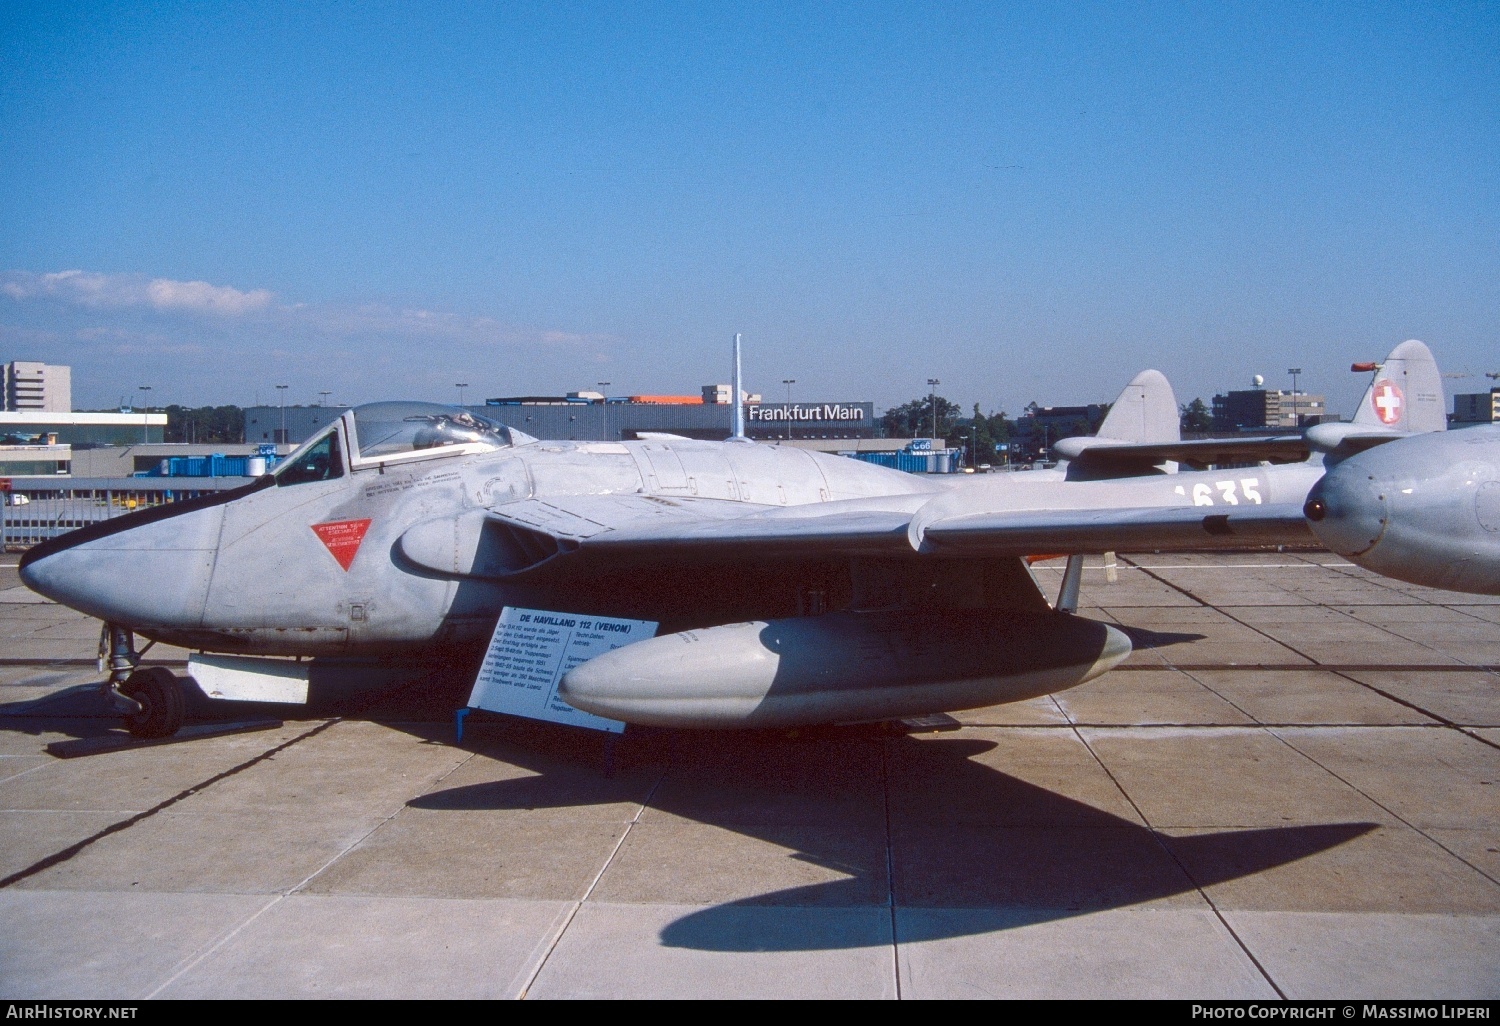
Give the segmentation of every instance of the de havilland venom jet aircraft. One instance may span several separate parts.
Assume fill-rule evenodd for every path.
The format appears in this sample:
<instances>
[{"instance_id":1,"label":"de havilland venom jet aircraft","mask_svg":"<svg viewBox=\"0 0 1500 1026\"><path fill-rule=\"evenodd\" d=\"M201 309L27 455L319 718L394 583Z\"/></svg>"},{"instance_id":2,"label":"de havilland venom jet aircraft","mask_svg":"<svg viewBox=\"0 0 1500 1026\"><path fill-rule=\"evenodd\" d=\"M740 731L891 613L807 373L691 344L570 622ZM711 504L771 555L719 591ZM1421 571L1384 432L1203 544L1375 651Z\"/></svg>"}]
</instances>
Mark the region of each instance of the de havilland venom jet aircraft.
<instances>
[{"instance_id":1,"label":"de havilland venom jet aircraft","mask_svg":"<svg viewBox=\"0 0 1500 1026\"><path fill-rule=\"evenodd\" d=\"M423 403L378 403L349 410L265 476L242 488L122 516L37 545L21 561L21 579L34 590L104 621L111 672L105 686L139 736L165 736L180 727L185 705L177 678L163 668L137 669L136 635L205 652L234 654L274 675L292 657L360 657L485 644L505 607L657 621L659 635L592 658L566 673L557 694L573 707L618 721L684 727L765 727L897 718L1026 699L1079 684L1115 667L1132 649L1121 630L1075 615L1082 552L1229 548L1310 541L1302 504L1325 464L1382 441L1444 426L1441 382L1427 347L1407 341L1381 366L1353 424L1328 425L1324 438L1180 441L1175 400L1162 375L1144 371L1123 393L1097 437L1059 446L1068 463L1058 471L956 481L910 475L859 461L743 439L743 406L735 406L735 436L721 443L655 435L625 442L541 441L463 409ZM1023 558L1036 553L1072 555L1056 605L1042 595ZM1253 463L1239 470L1177 471L1177 464Z\"/></svg>"}]
</instances>

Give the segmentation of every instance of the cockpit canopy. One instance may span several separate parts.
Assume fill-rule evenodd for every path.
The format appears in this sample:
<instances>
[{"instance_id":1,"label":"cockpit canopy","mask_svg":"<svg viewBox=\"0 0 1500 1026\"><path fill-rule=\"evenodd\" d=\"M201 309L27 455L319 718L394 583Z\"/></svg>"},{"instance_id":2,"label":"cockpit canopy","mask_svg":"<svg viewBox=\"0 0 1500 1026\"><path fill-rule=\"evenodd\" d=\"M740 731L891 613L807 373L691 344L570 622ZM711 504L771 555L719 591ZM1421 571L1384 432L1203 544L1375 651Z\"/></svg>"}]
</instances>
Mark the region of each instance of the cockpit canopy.
<instances>
[{"instance_id":1,"label":"cockpit canopy","mask_svg":"<svg viewBox=\"0 0 1500 1026\"><path fill-rule=\"evenodd\" d=\"M382 402L356 407L353 412L356 439L351 441L359 460L387 458L411 452L449 446L476 445L491 449L514 447L536 441L530 435L461 408L422 402Z\"/></svg>"}]
</instances>

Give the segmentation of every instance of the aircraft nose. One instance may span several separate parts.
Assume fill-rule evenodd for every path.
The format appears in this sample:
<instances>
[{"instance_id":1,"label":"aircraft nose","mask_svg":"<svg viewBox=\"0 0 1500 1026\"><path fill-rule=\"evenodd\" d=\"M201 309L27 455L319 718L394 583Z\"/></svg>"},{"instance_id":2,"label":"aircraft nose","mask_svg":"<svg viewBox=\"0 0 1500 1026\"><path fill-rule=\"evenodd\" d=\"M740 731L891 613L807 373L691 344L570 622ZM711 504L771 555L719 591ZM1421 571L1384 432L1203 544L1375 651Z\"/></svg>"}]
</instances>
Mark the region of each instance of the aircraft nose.
<instances>
[{"instance_id":1,"label":"aircraft nose","mask_svg":"<svg viewBox=\"0 0 1500 1026\"><path fill-rule=\"evenodd\" d=\"M23 584L42 595L108 622L134 628L200 626L223 513L222 507L176 510L168 506L123 516L74 531L37 546L24 554L19 566Z\"/></svg>"},{"instance_id":2,"label":"aircraft nose","mask_svg":"<svg viewBox=\"0 0 1500 1026\"><path fill-rule=\"evenodd\" d=\"M1386 484L1357 464L1345 463L1329 471L1310 491L1304 507L1304 513L1315 536L1331 550L1345 557L1358 556L1370 550L1378 543L1385 532L1388 516Z\"/></svg>"}]
</instances>

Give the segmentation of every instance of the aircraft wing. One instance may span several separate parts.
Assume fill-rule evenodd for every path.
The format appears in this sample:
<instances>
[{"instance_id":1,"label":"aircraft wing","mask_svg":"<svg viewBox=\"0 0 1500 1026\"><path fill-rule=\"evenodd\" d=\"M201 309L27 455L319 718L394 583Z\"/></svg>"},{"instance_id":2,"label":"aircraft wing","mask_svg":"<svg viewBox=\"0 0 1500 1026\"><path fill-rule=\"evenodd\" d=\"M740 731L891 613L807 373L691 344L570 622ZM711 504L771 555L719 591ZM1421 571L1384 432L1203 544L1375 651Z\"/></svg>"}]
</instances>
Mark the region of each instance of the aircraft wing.
<instances>
[{"instance_id":1,"label":"aircraft wing","mask_svg":"<svg viewBox=\"0 0 1500 1026\"><path fill-rule=\"evenodd\" d=\"M822 516L755 515L692 525L655 523L600 534L583 542L585 552L607 553L711 555L716 549L742 557L752 553L767 558L825 554L876 555L910 554L914 548L936 555L997 556L1115 551L1232 549L1260 545L1316 543L1299 505L1287 503L1208 509L1193 506L1025 510L959 513L930 520L896 510L846 510Z\"/></svg>"},{"instance_id":2,"label":"aircraft wing","mask_svg":"<svg viewBox=\"0 0 1500 1026\"><path fill-rule=\"evenodd\" d=\"M1261 545L1315 543L1299 504L1283 503L1207 507L1186 505L1104 505L1099 500L1108 485L1091 485L1087 494L1076 483L1054 493L1060 497L1077 496L1079 503L1058 502L1057 508L984 508L983 497L961 494L847 501L764 511L745 516L700 523L658 521L631 525L589 537L580 546L587 553L712 555L716 550L739 557L773 558L827 554L878 556L912 554L995 556L1114 551L1230 549ZM1118 493L1121 501L1142 499Z\"/></svg>"},{"instance_id":3,"label":"aircraft wing","mask_svg":"<svg viewBox=\"0 0 1500 1026\"><path fill-rule=\"evenodd\" d=\"M923 549L942 555L998 556L1003 555L1096 553L1107 551L1159 551L1240 548L1250 545L1315 543L1299 504L1266 504L1235 508L1165 507L1007 511L958 515L929 522L922 530Z\"/></svg>"},{"instance_id":4,"label":"aircraft wing","mask_svg":"<svg viewBox=\"0 0 1500 1026\"><path fill-rule=\"evenodd\" d=\"M822 503L815 506L771 507L724 500L620 494L533 498L423 521L410 527L399 540L400 556L415 566L446 575L496 579L529 573L561 556L582 551L600 558L668 557L711 558L715 555L772 559L816 555L854 555L910 551L906 532L913 513L930 495L913 495Z\"/></svg>"},{"instance_id":5,"label":"aircraft wing","mask_svg":"<svg viewBox=\"0 0 1500 1026\"><path fill-rule=\"evenodd\" d=\"M414 524L400 539L400 552L410 563L446 574L495 579L529 573L563 555L580 554L591 561L657 558L767 560L834 556L1019 555L1112 551L1193 550L1314 542L1300 507L1289 504L1248 505L1235 508L1132 504L1102 505L1094 490L1108 485L1064 485L1083 502L1056 508L987 509L979 496L921 494L828 502L810 506L766 507L725 501L626 495L531 499Z\"/></svg>"},{"instance_id":6,"label":"aircraft wing","mask_svg":"<svg viewBox=\"0 0 1500 1026\"><path fill-rule=\"evenodd\" d=\"M638 515L633 505L644 497L614 496L612 518L596 503L588 511L593 520L609 521L608 529L592 531L579 541L583 551L600 555L713 555L716 550L742 557L750 552L764 558L800 557L822 555L859 555L910 551L906 533L914 513L933 497L929 493L837 501L789 507L755 506L717 500L650 500L649 515ZM499 515L510 515L511 505L496 511Z\"/></svg>"},{"instance_id":7,"label":"aircraft wing","mask_svg":"<svg viewBox=\"0 0 1500 1026\"><path fill-rule=\"evenodd\" d=\"M869 555L909 553L908 530L912 513L886 509L848 509L816 516L801 508L799 516L750 515L728 520L673 524L662 522L632 525L587 539L581 547L591 553L711 555L717 550L742 556L752 553L765 558L829 555Z\"/></svg>"}]
</instances>

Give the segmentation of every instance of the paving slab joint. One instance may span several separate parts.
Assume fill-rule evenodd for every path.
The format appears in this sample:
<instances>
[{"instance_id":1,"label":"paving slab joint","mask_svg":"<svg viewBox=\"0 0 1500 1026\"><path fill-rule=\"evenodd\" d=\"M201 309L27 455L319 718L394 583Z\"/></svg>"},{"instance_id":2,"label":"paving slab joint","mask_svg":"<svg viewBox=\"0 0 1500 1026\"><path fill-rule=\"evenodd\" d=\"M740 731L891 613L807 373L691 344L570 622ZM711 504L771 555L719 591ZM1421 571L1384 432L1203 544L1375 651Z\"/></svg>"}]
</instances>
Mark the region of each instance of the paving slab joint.
<instances>
[{"instance_id":1,"label":"paving slab joint","mask_svg":"<svg viewBox=\"0 0 1500 1026\"><path fill-rule=\"evenodd\" d=\"M1133 797L1128 793L1115 775L1103 761L1081 732L1075 729L1074 734L1146 826L1154 843L1174 863L1189 881L1224 929L1263 978L1283 1001L1289 997L1236 931L1205 889L1194 876L1186 865L1165 841Z\"/></svg>"},{"instance_id":2,"label":"paving slab joint","mask_svg":"<svg viewBox=\"0 0 1500 1026\"><path fill-rule=\"evenodd\" d=\"M584 894L565 915L554 936L546 946L534 969L528 976L517 994L517 999L524 1000L583 905L590 897L622 848L631 831L648 806L667 773L663 770L639 806L611 851L590 883Z\"/></svg>"},{"instance_id":3,"label":"paving slab joint","mask_svg":"<svg viewBox=\"0 0 1500 1026\"><path fill-rule=\"evenodd\" d=\"M150 808L106 827L92 835L1 879L0 889L5 889L19 882L69 860L101 839L125 830L206 789L223 780L236 775L325 730L340 721L336 718L328 720L307 731L244 762L219 773L172 796Z\"/></svg>"}]
</instances>

